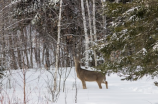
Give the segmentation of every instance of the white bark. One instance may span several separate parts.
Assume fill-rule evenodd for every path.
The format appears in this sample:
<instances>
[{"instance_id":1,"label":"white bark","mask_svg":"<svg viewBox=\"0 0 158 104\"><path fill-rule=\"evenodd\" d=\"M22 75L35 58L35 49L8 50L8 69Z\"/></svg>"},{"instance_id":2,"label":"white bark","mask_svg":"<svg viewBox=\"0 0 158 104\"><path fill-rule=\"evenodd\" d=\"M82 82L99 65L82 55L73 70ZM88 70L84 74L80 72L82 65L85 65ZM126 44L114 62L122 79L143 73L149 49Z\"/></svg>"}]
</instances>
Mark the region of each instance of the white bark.
<instances>
[{"instance_id":1,"label":"white bark","mask_svg":"<svg viewBox=\"0 0 158 104\"><path fill-rule=\"evenodd\" d=\"M96 24L95 11L95 0L93 0L93 25L94 37L94 41L97 42L97 38L96 29ZM94 54L95 66L97 66L97 55L95 49L94 50Z\"/></svg>"},{"instance_id":2,"label":"white bark","mask_svg":"<svg viewBox=\"0 0 158 104\"><path fill-rule=\"evenodd\" d=\"M88 51L89 45L88 47L89 41L89 40L87 32L86 22L85 13L84 4L83 0L81 0L81 7L82 11L83 23L84 27L85 41L85 66L88 67L88 60L89 56Z\"/></svg>"},{"instance_id":3,"label":"white bark","mask_svg":"<svg viewBox=\"0 0 158 104\"><path fill-rule=\"evenodd\" d=\"M95 0L93 0L93 24L94 36L94 40L97 41L96 28L96 24L95 11L96 11L95 8Z\"/></svg>"},{"instance_id":4,"label":"white bark","mask_svg":"<svg viewBox=\"0 0 158 104\"><path fill-rule=\"evenodd\" d=\"M92 43L93 39L93 37L92 34L93 36L92 27L91 21L92 23L91 18L91 17L90 13L88 0L86 0L87 9L88 11L89 23L90 34L91 42ZM94 45L92 45L92 46L93 46Z\"/></svg>"},{"instance_id":5,"label":"white bark","mask_svg":"<svg viewBox=\"0 0 158 104\"><path fill-rule=\"evenodd\" d=\"M86 0L87 7L88 11L89 23L90 32L91 44L92 42L91 46L94 47L93 40L93 34L92 30L91 17L89 7L88 0ZM95 49L93 48L94 55L95 65L96 67L97 65L97 57ZM95 31L96 33L96 30Z\"/></svg>"},{"instance_id":6,"label":"white bark","mask_svg":"<svg viewBox=\"0 0 158 104\"><path fill-rule=\"evenodd\" d=\"M119 3L119 0L115 0L116 3Z\"/></svg>"},{"instance_id":7,"label":"white bark","mask_svg":"<svg viewBox=\"0 0 158 104\"><path fill-rule=\"evenodd\" d=\"M104 12L103 13L103 18L102 16L103 20L103 29L105 30L107 28L106 25L107 24L106 21L106 16ZM105 0L101 0L102 4L102 9L103 11L106 5L104 3L107 1ZM104 31L105 35L107 34L105 33Z\"/></svg>"},{"instance_id":8,"label":"white bark","mask_svg":"<svg viewBox=\"0 0 158 104\"><path fill-rule=\"evenodd\" d=\"M56 58L56 68L54 76L54 90L56 90L57 86L57 81L56 83L57 78L57 74L59 67L59 61L60 47L60 39L61 25L61 14L62 4L62 0L60 0L60 5L59 14L58 27L58 34L57 45Z\"/></svg>"}]
</instances>

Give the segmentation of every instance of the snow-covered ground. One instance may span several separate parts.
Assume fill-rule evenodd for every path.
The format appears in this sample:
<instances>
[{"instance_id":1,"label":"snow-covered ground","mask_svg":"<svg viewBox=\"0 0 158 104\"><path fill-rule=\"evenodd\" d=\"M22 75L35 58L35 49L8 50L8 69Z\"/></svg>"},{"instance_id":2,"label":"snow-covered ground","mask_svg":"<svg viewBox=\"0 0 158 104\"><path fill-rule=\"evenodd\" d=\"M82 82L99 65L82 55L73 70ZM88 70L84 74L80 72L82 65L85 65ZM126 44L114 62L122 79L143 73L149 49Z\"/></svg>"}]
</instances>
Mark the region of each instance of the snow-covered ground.
<instances>
[{"instance_id":1,"label":"snow-covered ground","mask_svg":"<svg viewBox=\"0 0 158 104\"><path fill-rule=\"evenodd\" d=\"M62 87L59 96L58 100L55 102L58 104L75 104L76 101L77 103L78 104L158 104L158 87L155 86L152 79L145 77L137 81L132 82L128 81L120 81L121 77L119 77L115 74L113 74L109 76L107 76L107 80L109 85L109 89L106 89L104 84L102 84L103 89L99 89L99 88L96 82L86 82L87 88L88 89L82 89L82 85L81 81L77 78L73 68L71 68L71 72L69 76L66 81L65 88L65 92L62 91ZM52 97L49 88L53 88L53 81L52 74L51 74L47 71L43 69L28 69L26 73L26 93L26 104L52 104L51 99L52 101ZM0 98L0 104L25 104L23 103L24 93L24 78L23 71L21 70L14 70L9 73L7 72L8 77L4 77L2 80L3 85L1 89ZM64 75L67 74L70 69L69 67L66 74L66 69L62 69L63 71L61 81L61 86L64 86L63 85L63 80L65 79ZM77 87L75 87L75 80L76 78L76 83Z\"/></svg>"}]
</instances>

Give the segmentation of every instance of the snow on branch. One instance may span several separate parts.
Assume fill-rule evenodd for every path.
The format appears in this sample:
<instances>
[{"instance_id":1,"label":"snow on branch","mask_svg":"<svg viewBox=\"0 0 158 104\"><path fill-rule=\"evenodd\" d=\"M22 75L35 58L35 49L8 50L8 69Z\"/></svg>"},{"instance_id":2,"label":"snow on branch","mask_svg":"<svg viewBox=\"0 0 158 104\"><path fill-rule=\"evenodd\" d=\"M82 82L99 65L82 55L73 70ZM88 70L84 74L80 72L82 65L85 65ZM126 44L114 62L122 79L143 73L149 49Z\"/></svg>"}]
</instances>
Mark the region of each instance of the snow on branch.
<instances>
[{"instance_id":1,"label":"snow on branch","mask_svg":"<svg viewBox=\"0 0 158 104\"><path fill-rule=\"evenodd\" d=\"M10 4L6 5L3 9L2 7L2 10L0 10L0 13L4 10L9 7L11 7L15 5L16 5L22 1L20 0L16 0L12 1Z\"/></svg>"},{"instance_id":2,"label":"snow on branch","mask_svg":"<svg viewBox=\"0 0 158 104\"><path fill-rule=\"evenodd\" d=\"M158 50L158 42L153 46L153 50L156 51Z\"/></svg>"}]
</instances>

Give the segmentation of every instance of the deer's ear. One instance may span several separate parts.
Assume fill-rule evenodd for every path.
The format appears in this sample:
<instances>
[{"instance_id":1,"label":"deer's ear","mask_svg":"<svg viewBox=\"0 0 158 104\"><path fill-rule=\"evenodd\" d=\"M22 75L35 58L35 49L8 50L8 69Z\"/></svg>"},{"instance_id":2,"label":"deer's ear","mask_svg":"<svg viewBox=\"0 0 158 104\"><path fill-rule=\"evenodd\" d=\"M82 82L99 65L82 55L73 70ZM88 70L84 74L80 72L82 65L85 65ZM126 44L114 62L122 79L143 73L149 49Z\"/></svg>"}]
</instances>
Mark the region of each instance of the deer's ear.
<instances>
[{"instance_id":1,"label":"deer's ear","mask_svg":"<svg viewBox=\"0 0 158 104\"><path fill-rule=\"evenodd\" d=\"M74 60L79 60L79 55L77 54L75 55L74 56Z\"/></svg>"},{"instance_id":2,"label":"deer's ear","mask_svg":"<svg viewBox=\"0 0 158 104\"><path fill-rule=\"evenodd\" d=\"M79 56L79 54L76 54L77 59Z\"/></svg>"}]
</instances>

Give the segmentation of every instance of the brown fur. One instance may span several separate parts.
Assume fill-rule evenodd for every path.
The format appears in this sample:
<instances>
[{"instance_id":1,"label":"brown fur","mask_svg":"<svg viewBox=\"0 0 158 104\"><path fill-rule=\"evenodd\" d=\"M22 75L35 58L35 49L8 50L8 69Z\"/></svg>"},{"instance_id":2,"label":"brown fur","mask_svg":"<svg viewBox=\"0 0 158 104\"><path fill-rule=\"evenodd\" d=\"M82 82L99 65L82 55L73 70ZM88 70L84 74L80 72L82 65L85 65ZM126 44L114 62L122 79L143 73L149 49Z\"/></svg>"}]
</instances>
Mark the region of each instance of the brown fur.
<instances>
[{"instance_id":1,"label":"brown fur","mask_svg":"<svg viewBox=\"0 0 158 104\"><path fill-rule=\"evenodd\" d=\"M74 57L75 64L75 68L76 70L77 76L82 82L83 89L86 89L86 85L85 81L96 81L97 82L100 89L102 89L101 83L105 83L106 85L107 90L108 88L108 82L106 80L105 74L104 76L103 73L95 71L91 71L83 69L80 67L79 59L76 57Z\"/></svg>"}]
</instances>

